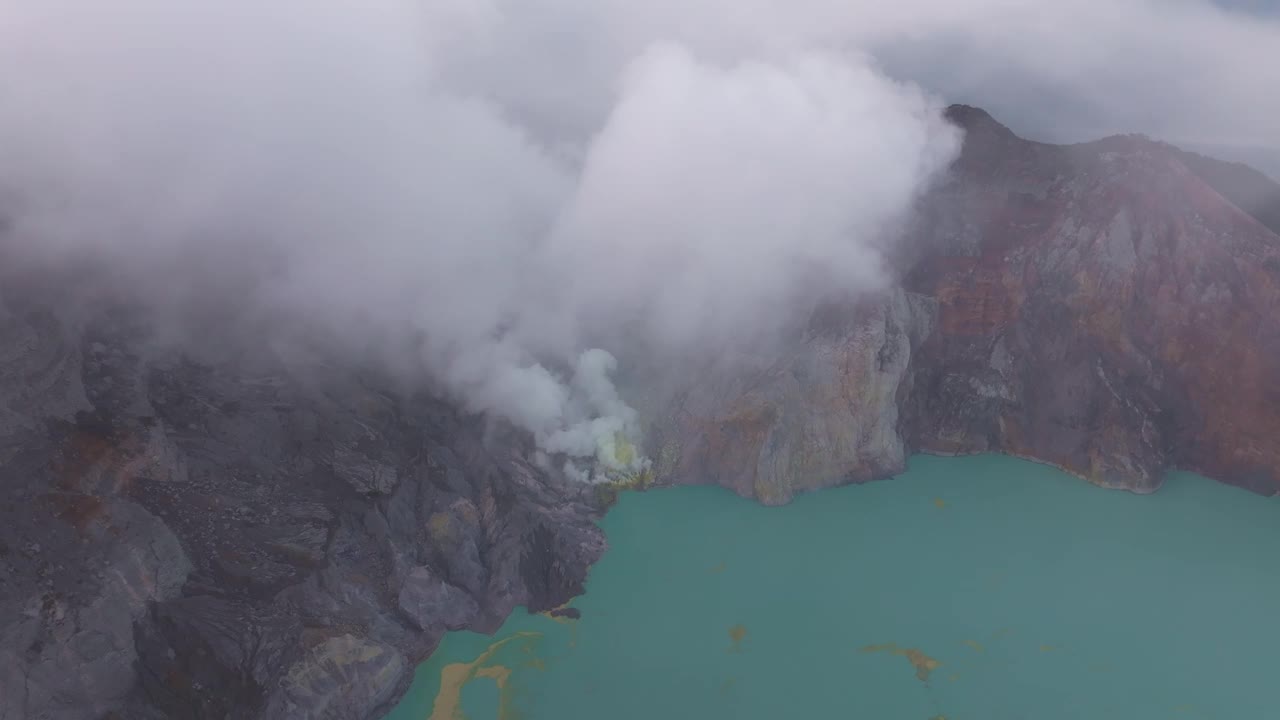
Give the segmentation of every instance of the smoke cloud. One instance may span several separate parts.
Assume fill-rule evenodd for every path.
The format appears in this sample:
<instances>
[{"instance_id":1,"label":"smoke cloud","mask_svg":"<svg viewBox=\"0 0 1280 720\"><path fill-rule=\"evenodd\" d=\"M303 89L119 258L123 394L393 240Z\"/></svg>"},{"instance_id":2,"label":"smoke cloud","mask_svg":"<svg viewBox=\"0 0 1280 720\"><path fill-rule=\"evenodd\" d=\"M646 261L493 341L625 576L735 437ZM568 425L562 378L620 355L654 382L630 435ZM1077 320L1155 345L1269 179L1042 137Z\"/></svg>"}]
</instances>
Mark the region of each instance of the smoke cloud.
<instances>
[{"instance_id":1,"label":"smoke cloud","mask_svg":"<svg viewBox=\"0 0 1280 720\"><path fill-rule=\"evenodd\" d=\"M942 120L943 98L1028 108L1015 117L1054 137L1113 125L1175 136L1277 146L1280 28L1275 21L1191 1L1093 0L1054 4L1009 1L729 0L520 0L223 0L13 0L0 13L0 245L6 263L89 264L157 308L225 306L265 340L275 327L299 324L409 371L421 367L469 408L524 427L572 475L589 478L641 469L636 416L610 378L637 352L678 367L680 357L766 345L797 316L830 295L876 289L888 281L879 250L913 200L956 154L960 133Z\"/></svg>"}]
</instances>

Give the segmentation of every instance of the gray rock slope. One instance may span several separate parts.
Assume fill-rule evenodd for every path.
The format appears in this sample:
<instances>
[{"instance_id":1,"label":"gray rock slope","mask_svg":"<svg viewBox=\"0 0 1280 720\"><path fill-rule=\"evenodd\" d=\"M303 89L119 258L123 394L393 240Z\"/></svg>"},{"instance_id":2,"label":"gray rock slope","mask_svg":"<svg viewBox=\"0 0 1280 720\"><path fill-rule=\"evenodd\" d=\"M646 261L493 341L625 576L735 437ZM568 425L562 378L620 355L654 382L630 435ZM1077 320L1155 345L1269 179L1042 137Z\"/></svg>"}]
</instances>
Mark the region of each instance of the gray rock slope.
<instances>
[{"instance_id":1,"label":"gray rock slope","mask_svg":"<svg viewBox=\"0 0 1280 720\"><path fill-rule=\"evenodd\" d=\"M103 312L77 319L10 292L0 309L0 720L86 720L102 718L369 718L387 709L409 685L414 667L450 628L493 629L518 605L547 610L580 592L587 569L605 548L591 494L551 479L525 461L527 448L428 394L408 393L376 378L333 370L318 357L208 365L153 349L124 316Z\"/></svg>"}]
</instances>

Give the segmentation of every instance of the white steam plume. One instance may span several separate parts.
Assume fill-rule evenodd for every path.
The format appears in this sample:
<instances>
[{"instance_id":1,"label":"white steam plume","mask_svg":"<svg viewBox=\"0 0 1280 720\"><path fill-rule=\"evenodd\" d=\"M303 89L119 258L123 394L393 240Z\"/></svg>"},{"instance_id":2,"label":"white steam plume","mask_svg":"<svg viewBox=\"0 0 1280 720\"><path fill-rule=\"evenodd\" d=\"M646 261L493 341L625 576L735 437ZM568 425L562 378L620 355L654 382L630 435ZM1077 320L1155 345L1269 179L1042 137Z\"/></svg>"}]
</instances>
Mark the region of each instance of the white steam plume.
<instances>
[{"instance_id":1,"label":"white steam plume","mask_svg":"<svg viewBox=\"0 0 1280 720\"><path fill-rule=\"evenodd\" d=\"M795 311L834 289L876 289L887 277L870 242L886 229L933 173L943 167L958 148L958 132L941 120L938 104L913 88L888 81L861 58L808 51L776 62L750 60L719 66L702 61L680 45L662 44L648 48L627 68L617 104L589 150L576 193L565 212L552 249L558 264L591 268L572 279L573 306L597 325L637 317L644 337L668 350L699 346L725 348L778 328Z\"/></svg>"},{"instance_id":2,"label":"white steam plume","mask_svg":"<svg viewBox=\"0 0 1280 720\"><path fill-rule=\"evenodd\" d=\"M672 358L766 342L790 319L827 295L877 287L885 280L876 243L957 148L958 133L941 121L940 100L880 71L880 59L908 69L956 37L993 46L979 56L1012 65L1044 46L1061 56L1024 65L1075 80L1092 68L1080 47L1031 41L1042 26L1031 12L1003 12L997 0L873 2L869 0L655 0L649 4L611 0L117 0L10 0L0 12L0 219L0 261L56 263L87 257L155 307L213 304L321 329L353 348L381 347L385 361L408 368L419 362L472 410L502 417L531 432L545 452L565 456L574 475L635 471L645 462L631 447L639 422L609 380L618 362L599 346ZM1198 18L1216 33L1212 41L1170 43L1180 53L1190 47L1215 68L1243 67L1266 52L1241 50L1252 39L1276 39L1274 24L1252 24L1190 1L1162 20L1145 0L1107 0L1119 17L1182 33ZM1250 77L1195 104L1232 118L1256 140L1274 126L1244 121ZM933 87L973 62L953 59L918 76ZM1079 28L1099 14L1058 9L1062 26ZM1167 49L1148 42L1145 66L1158 67ZM407 337L422 337L411 360L403 356ZM1150 91L1177 97L1177 82ZM1102 0L1071 4L1102 11Z\"/></svg>"}]
</instances>

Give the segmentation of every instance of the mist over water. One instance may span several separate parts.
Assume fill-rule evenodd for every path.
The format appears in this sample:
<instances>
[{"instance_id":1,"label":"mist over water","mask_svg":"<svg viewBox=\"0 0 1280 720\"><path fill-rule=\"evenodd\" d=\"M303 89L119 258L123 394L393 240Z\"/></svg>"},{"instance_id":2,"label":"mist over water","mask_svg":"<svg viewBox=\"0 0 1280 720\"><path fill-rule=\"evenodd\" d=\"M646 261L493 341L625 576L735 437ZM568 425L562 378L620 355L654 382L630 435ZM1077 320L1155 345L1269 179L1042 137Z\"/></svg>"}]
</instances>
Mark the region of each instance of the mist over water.
<instances>
[{"instance_id":1,"label":"mist over water","mask_svg":"<svg viewBox=\"0 0 1280 720\"><path fill-rule=\"evenodd\" d=\"M427 377L472 410L515 423L584 477L595 463L622 470L615 443L635 433L635 413L609 383L615 365L643 361L679 375L686 360L766 347L821 300L875 290L893 282L880 256L914 199L943 172L962 139L940 116L946 100L1007 103L1034 83L1053 99L1020 116L1031 129L1062 135L1057 108L1086 108L1094 129L1108 127L1279 146L1274 125L1280 30L1274 19L1228 13L1205 3L1134 0L1065 4L910 1L896 4L701 0L694 2L415 0L249 2L16 0L0 16L0 253L8 273L74 264L91 268L100 291L147 305L176 342L264 347L298 333L379 361L409 377ZM225 319L216 329L190 319L196 311Z\"/></svg>"}]
</instances>

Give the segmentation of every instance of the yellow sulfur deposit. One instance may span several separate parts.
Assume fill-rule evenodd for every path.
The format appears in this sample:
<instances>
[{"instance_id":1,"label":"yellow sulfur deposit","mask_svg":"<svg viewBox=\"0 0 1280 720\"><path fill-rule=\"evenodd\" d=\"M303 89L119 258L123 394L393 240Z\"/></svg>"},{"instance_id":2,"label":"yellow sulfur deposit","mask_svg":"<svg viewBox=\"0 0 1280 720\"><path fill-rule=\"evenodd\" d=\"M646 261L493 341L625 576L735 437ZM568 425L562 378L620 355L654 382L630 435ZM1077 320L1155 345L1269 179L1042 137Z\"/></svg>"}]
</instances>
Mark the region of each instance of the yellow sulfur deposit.
<instances>
[{"instance_id":1,"label":"yellow sulfur deposit","mask_svg":"<svg viewBox=\"0 0 1280 720\"><path fill-rule=\"evenodd\" d=\"M455 663L445 666L441 673L441 685L428 720L461 720L465 718L461 708L462 687L477 677L493 679L499 690L499 720L506 720L514 715L510 705L509 668L499 665L487 665L488 661L504 646L516 640L530 641L539 637L541 633L521 632L493 644L474 661L467 663Z\"/></svg>"},{"instance_id":2,"label":"yellow sulfur deposit","mask_svg":"<svg viewBox=\"0 0 1280 720\"><path fill-rule=\"evenodd\" d=\"M901 648L894 644L885 644L871 645L861 648L861 652L868 653L885 652L895 655L905 657L915 669L917 678L922 682L928 682L930 674L940 666L940 662L917 649L911 648Z\"/></svg>"}]
</instances>

